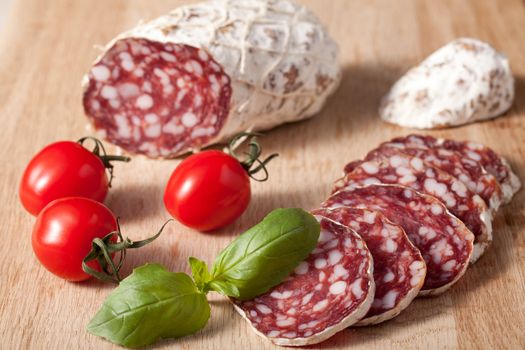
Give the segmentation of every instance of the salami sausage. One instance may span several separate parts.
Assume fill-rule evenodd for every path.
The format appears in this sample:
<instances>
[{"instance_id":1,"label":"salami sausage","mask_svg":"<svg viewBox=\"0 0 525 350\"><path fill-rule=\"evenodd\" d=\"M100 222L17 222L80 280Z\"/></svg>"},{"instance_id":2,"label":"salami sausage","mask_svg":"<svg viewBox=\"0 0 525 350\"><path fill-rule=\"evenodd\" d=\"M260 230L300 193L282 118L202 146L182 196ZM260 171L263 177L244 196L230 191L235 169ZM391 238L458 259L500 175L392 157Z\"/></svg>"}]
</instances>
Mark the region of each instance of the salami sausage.
<instances>
[{"instance_id":1,"label":"salami sausage","mask_svg":"<svg viewBox=\"0 0 525 350\"><path fill-rule=\"evenodd\" d=\"M494 176L500 184L503 195L503 199L504 203L508 203L521 186L521 182L511 168L508 162L491 149L482 145L465 141L458 141L447 139L438 139L430 136L414 135L410 135L405 137L392 139L393 142L402 142L410 147L444 149L456 152L460 157L465 167L476 167L477 164L483 167L486 171Z\"/></svg>"},{"instance_id":2,"label":"salami sausage","mask_svg":"<svg viewBox=\"0 0 525 350\"><path fill-rule=\"evenodd\" d=\"M494 176L486 172L482 166L475 162L469 162L468 166L464 165L464 160L456 152L445 149L424 148L410 147L403 142L392 142L384 142L377 148L369 152L364 160L370 160L402 154L421 158L428 164L434 167L452 175L464 183L470 191L477 194L484 200L490 211L494 216L503 201L503 196L500 185ZM345 168L345 172L350 172L353 166L358 165L360 162L348 164Z\"/></svg>"},{"instance_id":3,"label":"salami sausage","mask_svg":"<svg viewBox=\"0 0 525 350\"><path fill-rule=\"evenodd\" d=\"M432 129L466 124L497 117L510 108L514 98L514 80L507 57L486 43L472 38L458 38L437 50L417 66L411 69L395 83L381 101L379 113L383 120L409 128Z\"/></svg>"},{"instance_id":4,"label":"salami sausage","mask_svg":"<svg viewBox=\"0 0 525 350\"><path fill-rule=\"evenodd\" d=\"M376 160L364 161L341 179L336 182L334 192L346 187L361 186L373 183L397 184L407 186L424 193L434 196L444 204L450 212L460 219L472 232L475 236L474 249L471 259L472 264L481 256L492 240L492 216L485 203L480 197L469 190L464 183L449 174L427 164L421 158L400 154L396 154L392 156L385 156Z\"/></svg>"},{"instance_id":5,"label":"salami sausage","mask_svg":"<svg viewBox=\"0 0 525 350\"><path fill-rule=\"evenodd\" d=\"M314 209L313 214L329 218L356 231L365 241L372 255L374 263L374 278L376 286L374 301L371 308L365 317L355 325L359 326L377 324L393 318L406 308L417 295L423 284L426 273L426 265L418 249L414 247L401 227L391 222L379 212L365 209L346 207L341 207L333 209Z\"/></svg>"},{"instance_id":6,"label":"salami sausage","mask_svg":"<svg viewBox=\"0 0 525 350\"><path fill-rule=\"evenodd\" d=\"M375 289L372 258L362 238L351 229L326 218L317 216L321 226L321 232L317 247L312 252L285 281L268 292L249 301L234 300L234 307L250 324L258 335L267 338L277 345L292 346L301 346L319 343L347 327L352 325L365 316L373 302Z\"/></svg>"},{"instance_id":7,"label":"salami sausage","mask_svg":"<svg viewBox=\"0 0 525 350\"><path fill-rule=\"evenodd\" d=\"M466 270L473 251L474 236L462 222L447 211L446 207L434 197L420 193L408 187L399 185L373 184L368 186L348 188L331 195L328 200L323 203L322 207L331 208L345 206L350 206L379 211L390 220L403 228L412 242L420 251L427 265L427 274L420 295L436 295L442 293L456 283Z\"/></svg>"},{"instance_id":8,"label":"salami sausage","mask_svg":"<svg viewBox=\"0 0 525 350\"><path fill-rule=\"evenodd\" d=\"M84 79L84 110L95 128L103 137L130 152L143 154L150 157L173 157L226 139L242 131L268 129L280 124L307 118L317 113L340 81L341 70L337 61L338 47L315 16L302 6L288 0L251 1L237 0L217 0L183 6L166 15L123 33L109 43Z\"/></svg>"}]
</instances>

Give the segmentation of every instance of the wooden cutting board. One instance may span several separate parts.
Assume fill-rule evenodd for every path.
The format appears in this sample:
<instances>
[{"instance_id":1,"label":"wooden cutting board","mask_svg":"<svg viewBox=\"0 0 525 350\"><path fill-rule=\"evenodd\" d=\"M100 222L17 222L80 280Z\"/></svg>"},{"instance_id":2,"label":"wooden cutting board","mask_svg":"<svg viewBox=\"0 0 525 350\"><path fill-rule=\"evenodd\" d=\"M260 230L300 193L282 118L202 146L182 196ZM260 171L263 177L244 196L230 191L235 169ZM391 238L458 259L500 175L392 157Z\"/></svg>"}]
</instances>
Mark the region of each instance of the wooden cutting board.
<instances>
[{"instance_id":1,"label":"wooden cutting board","mask_svg":"<svg viewBox=\"0 0 525 350\"><path fill-rule=\"evenodd\" d=\"M428 132L433 135L476 141L489 145L509 159L520 177L525 177L525 7L522 1L476 1L306 0L301 2L318 14L340 45L344 73L342 85L320 114L310 120L280 127L268 133L262 141L266 153L278 152L281 156L269 165L270 179L265 183L253 183L253 196L249 209L234 225L213 234L201 234L173 222L159 240L137 252L130 252L125 268L126 272L146 262L159 262L174 271L188 271L187 258L194 255L210 262L224 246L274 208L297 206L311 210L327 197L333 181L340 175L344 164L363 155L377 143L412 131L382 123L377 116L378 101L400 74L442 45L459 36L471 36L487 41L508 55L516 78L516 99L513 107L505 116L492 121L451 129ZM0 349L40 349L111 348L116 346L86 333L85 326L113 287L92 281L87 283L67 283L46 272L33 257L30 240L34 218L22 210L17 197L17 186L24 167L32 156L45 145L56 140L76 139L88 133L81 105L81 78L99 52L94 46L105 43L115 35L140 21L158 16L187 1L110 0L17 0L0 38L0 184L2 197L0 259ZM440 297L416 300L397 318L380 326L346 330L315 348L389 349L402 348L516 349L525 347L525 207L525 191L521 191L496 217L494 243L485 255L454 288ZM151 235L169 217L161 201L164 185L179 160L161 161L135 157L130 164L116 165L116 177L107 204L120 218L125 234L136 239ZM194 336L157 343L157 348L214 349L271 349L272 345L254 334L223 297L211 293L212 316L207 327Z\"/></svg>"}]
</instances>

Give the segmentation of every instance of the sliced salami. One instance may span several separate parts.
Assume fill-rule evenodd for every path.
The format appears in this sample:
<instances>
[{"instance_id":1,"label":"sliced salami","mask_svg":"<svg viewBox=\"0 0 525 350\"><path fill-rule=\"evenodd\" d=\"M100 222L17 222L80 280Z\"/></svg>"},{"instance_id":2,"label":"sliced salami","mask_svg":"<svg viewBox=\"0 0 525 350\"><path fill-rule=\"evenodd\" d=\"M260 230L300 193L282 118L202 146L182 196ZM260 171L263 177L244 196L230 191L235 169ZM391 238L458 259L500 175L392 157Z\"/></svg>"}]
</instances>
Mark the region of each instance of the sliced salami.
<instances>
[{"instance_id":1,"label":"sliced salami","mask_svg":"<svg viewBox=\"0 0 525 350\"><path fill-rule=\"evenodd\" d=\"M345 206L350 206L379 211L390 220L403 228L412 242L420 251L427 265L427 274L420 295L436 295L442 293L456 283L466 270L473 251L474 236L462 222L450 213L442 203L433 196L423 194L412 189L401 185L375 184L361 187L348 188L331 195L327 201L323 203L323 207L330 208Z\"/></svg>"},{"instance_id":2,"label":"sliced salami","mask_svg":"<svg viewBox=\"0 0 525 350\"><path fill-rule=\"evenodd\" d=\"M373 303L375 287L373 275L373 260L362 238L351 229L326 218L317 216L321 226L321 232L317 247L295 270L285 281L265 294L248 301L234 301L235 308L250 324L257 334L270 340L277 345L292 346L301 346L319 343L347 327L352 325L365 316Z\"/></svg>"},{"instance_id":3,"label":"sliced salami","mask_svg":"<svg viewBox=\"0 0 525 350\"><path fill-rule=\"evenodd\" d=\"M434 196L444 204L450 212L460 219L475 236L474 249L471 259L472 263L476 261L490 244L492 240L492 227L491 214L483 200L477 195L471 192L462 181L426 163L420 158L402 154L396 154L392 156L384 156L375 160L363 161L358 165L354 166L354 170L336 182L334 192L346 187L361 186L369 184L397 184L407 186L421 192Z\"/></svg>"},{"instance_id":4,"label":"sliced salami","mask_svg":"<svg viewBox=\"0 0 525 350\"><path fill-rule=\"evenodd\" d=\"M488 172L495 176L501 186L505 203L509 203L516 192L518 192L521 187L521 182L517 176L512 170L507 160L499 155L491 149L483 145L477 143L456 141L452 140L440 139L437 141L446 149L455 151L467 158L466 162L481 164L486 170Z\"/></svg>"},{"instance_id":5,"label":"sliced salami","mask_svg":"<svg viewBox=\"0 0 525 350\"><path fill-rule=\"evenodd\" d=\"M403 229L390 221L379 212L360 208L344 207L330 209L319 209L311 212L315 215L320 215L331 219L356 231L365 241L372 255L374 263L374 278L376 286L374 301L367 315L355 325L359 326L377 324L393 318L406 308L417 295L423 285L426 273L426 264L418 249L411 243Z\"/></svg>"},{"instance_id":6,"label":"sliced salami","mask_svg":"<svg viewBox=\"0 0 525 350\"><path fill-rule=\"evenodd\" d=\"M242 131L268 129L280 124L310 117L318 112L340 81L341 70L337 60L338 48L317 18L304 7L289 0L255 1L233 0L215 0L180 7L168 14L123 33L109 43L84 79L85 91L83 101L85 111L93 125L105 138L128 151L152 157L172 157L224 140Z\"/></svg>"},{"instance_id":7,"label":"sliced salami","mask_svg":"<svg viewBox=\"0 0 525 350\"><path fill-rule=\"evenodd\" d=\"M470 191L479 195L486 203L493 216L496 213L503 201L503 196L500 185L496 178L491 174L487 173L483 167L474 162L469 162L468 166L465 166L465 161L456 152L444 149L410 147L403 142L384 142L377 148L369 152L364 160L371 160L401 154L422 158L426 163L452 175L464 183ZM358 164L349 163L345 169L346 172L350 172L353 166Z\"/></svg>"},{"instance_id":8,"label":"sliced salami","mask_svg":"<svg viewBox=\"0 0 525 350\"><path fill-rule=\"evenodd\" d=\"M482 166L486 171L494 176L500 184L503 195L504 203L508 203L521 186L521 182L511 168L508 162L491 149L483 145L465 141L458 141L446 139L437 139L430 136L414 135L410 135L405 137L393 139L392 142L402 142L411 147L444 149L456 152L462 160L462 162L466 168L472 167L476 167L476 164Z\"/></svg>"}]
</instances>

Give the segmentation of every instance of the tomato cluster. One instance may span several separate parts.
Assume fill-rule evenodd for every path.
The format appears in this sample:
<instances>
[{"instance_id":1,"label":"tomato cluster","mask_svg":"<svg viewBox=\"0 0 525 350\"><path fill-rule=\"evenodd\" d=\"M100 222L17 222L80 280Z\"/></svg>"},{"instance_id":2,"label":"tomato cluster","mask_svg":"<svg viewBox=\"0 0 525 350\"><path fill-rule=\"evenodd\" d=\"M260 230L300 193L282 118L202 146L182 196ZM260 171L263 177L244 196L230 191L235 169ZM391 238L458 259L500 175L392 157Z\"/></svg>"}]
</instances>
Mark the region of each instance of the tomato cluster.
<instances>
[{"instance_id":1,"label":"tomato cluster","mask_svg":"<svg viewBox=\"0 0 525 350\"><path fill-rule=\"evenodd\" d=\"M48 145L31 160L23 174L19 190L20 201L26 210L37 217L32 236L32 244L35 255L44 267L61 278L72 281L82 281L93 275L101 279L120 280L118 269L121 265L113 262L114 253L129 248L138 248L156 238L162 230L149 240L137 242L122 239L115 215L103 203L111 184L113 167L111 161L130 161L127 157L107 155L101 142L93 138L82 138L79 142L63 141ZM164 192L164 203L168 212L186 226L202 231L212 231L232 223L247 209L251 197L250 177L262 169L265 174L264 181L267 177L265 164L276 155L272 155L263 161L258 160L262 150L253 136L250 141L247 160L241 161L235 155L233 146L239 139L255 135L243 134L233 139L229 153L215 150L204 151L193 155L182 161L172 173ZM88 140L94 141L95 147L91 152L82 145Z\"/></svg>"},{"instance_id":2,"label":"tomato cluster","mask_svg":"<svg viewBox=\"0 0 525 350\"><path fill-rule=\"evenodd\" d=\"M63 141L52 143L39 152L29 163L24 172L19 189L19 196L22 204L27 211L37 217L32 236L32 244L35 255L44 267L59 277L72 281L86 280L91 276L82 269L84 259L91 250L93 240L97 238L102 239L108 234L117 231L117 220L111 211L101 203L106 197L111 181L113 168L110 162L115 160L130 161L128 157L108 156L101 142L92 138L82 138L79 142ZM86 149L82 143L90 139L96 144L92 152ZM94 261L87 263L91 268L101 270L99 263ZM117 236L112 236L111 241L116 241ZM105 170L109 169L109 177Z\"/></svg>"}]
</instances>

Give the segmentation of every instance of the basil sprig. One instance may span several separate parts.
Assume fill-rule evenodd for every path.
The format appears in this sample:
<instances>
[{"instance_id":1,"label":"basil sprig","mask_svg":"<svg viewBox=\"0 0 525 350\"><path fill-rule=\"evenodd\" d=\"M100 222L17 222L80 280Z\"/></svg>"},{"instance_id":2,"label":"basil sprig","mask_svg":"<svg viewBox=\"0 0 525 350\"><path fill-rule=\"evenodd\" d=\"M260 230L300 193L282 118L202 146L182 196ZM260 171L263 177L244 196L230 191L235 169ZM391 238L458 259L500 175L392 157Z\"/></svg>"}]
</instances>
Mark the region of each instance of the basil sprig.
<instances>
[{"instance_id":1,"label":"basil sprig","mask_svg":"<svg viewBox=\"0 0 525 350\"><path fill-rule=\"evenodd\" d=\"M188 260L192 270L193 280L187 274L169 272L163 266L156 264L147 264L134 270L106 299L102 307L87 326L89 332L126 347L138 347L150 344L161 338L175 338L193 334L205 326L210 316L210 308L205 295L212 290L227 296L243 300L250 299L265 292L282 281L315 248L320 232L320 225L313 216L300 208L275 209L259 223L241 235L222 251L209 271L204 261L192 257Z\"/></svg>"},{"instance_id":2,"label":"basil sprig","mask_svg":"<svg viewBox=\"0 0 525 350\"><path fill-rule=\"evenodd\" d=\"M172 273L159 264L147 264L133 270L130 276L124 279L105 301L102 307L88 325L87 330L91 333L105 338L115 343L128 347L138 347L150 344L161 338L180 337L194 333L205 326L210 316L210 308L205 295L199 291L190 277L184 273Z\"/></svg>"}]
</instances>

